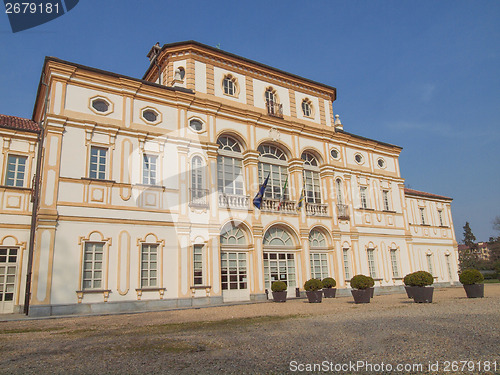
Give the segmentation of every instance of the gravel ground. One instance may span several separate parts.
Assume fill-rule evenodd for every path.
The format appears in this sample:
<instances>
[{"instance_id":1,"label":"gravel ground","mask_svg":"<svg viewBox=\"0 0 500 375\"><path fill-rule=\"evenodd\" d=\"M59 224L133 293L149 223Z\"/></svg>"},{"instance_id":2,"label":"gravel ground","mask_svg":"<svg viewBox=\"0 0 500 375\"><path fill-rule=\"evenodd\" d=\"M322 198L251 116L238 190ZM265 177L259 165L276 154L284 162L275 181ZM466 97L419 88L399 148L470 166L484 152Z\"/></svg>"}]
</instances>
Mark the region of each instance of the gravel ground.
<instances>
[{"instance_id":1,"label":"gravel ground","mask_svg":"<svg viewBox=\"0 0 500 375\"><path fill-rule=\"evenodd\" d=\"M486 284L484 299L467 299L462 288L435 289L433 304L416 304L401 294L375 296L370 304L356 306L349 297L323 300L322 304L310 304L305 300L291 300L281 304L271 302L252 304L135 314L0 322L0 374L203 374L226 373L248 374L301 372L293 370L322 370L329 373L435 373L500 374L500 284ZM458 362L454 365L452 361L473 361L462 371L462 363ZM491 361L490 372L484 372L485 361ZM429 363L438 367L438 371L429 371ZM398 371L397 364L408 366ZM310 368L314 363L323 367ZM496 371L492 365L496 360Z\"/></svg>"}]
</instances>

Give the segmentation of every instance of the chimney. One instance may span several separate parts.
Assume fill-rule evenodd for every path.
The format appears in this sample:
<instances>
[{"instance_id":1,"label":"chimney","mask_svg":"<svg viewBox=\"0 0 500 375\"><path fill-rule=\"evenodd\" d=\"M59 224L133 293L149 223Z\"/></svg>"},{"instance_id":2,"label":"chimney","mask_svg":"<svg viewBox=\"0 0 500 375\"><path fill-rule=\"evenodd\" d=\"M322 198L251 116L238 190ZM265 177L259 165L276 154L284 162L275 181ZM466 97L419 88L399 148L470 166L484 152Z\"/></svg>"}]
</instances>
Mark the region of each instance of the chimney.
<instances>
[{"instance_id":1,"label":"chimney","mask_svg":"<svg viewBox=\"0 0 500 375\"><path fill-rule=\"evenodd\" d=\"M157 42L150 50L147 55L147 56L149 59L150 63L154 60L160 51L161 49L159 42Z\"/></svg>"},{"instance_id":2,"label":"chimney","mask_svg":"<svg viewBox=\"0 0 500 375\"><path fill-rule=\"evenodd\" d=\"M341 122L339 117L340 117L337 113L335 116L334 124L334 128L336 129L343 130L343 126Z\"/></svg>"}]
</instances>

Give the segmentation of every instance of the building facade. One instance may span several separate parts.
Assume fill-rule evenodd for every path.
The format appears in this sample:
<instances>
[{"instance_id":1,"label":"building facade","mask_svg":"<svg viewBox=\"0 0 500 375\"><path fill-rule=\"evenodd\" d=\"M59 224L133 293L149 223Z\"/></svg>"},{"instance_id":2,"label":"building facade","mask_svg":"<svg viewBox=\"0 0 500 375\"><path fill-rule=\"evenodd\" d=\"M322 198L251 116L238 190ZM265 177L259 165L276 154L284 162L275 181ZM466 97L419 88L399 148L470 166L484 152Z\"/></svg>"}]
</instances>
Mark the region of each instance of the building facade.
<instances>
[{"instance_id":1,"label":"building facade","mask_svg":"<svg viewBox=\"0 0 500 375\"><path fill-rule=\"evenodd\" d=\"M36 225L30 310L31 315L44 315L153 309L265 298L273 280L286 281L290 297L310 278L335 277L339 289L348 289L350 277L360 273L373 276L379 288L401 287L403 275L419 269L429 270L440 284L457 282L457 253L449 198L405 189L398 162L400 147L348 133L332 110L337 89L195 42L191 41L152 47L148 55L151 64L141 80L52 58L46 58L32 118L43 126L44 136L40 199ZM251 202L265 180L268 184L259 210ZM30 231L24 224L10 242L23 243ZM24 293L23 274L18 273L17 291ZM10 233L9 226L1 225L0 238ZM23 304L18 298L12 308Z\"/></svg>"}]
</instances>

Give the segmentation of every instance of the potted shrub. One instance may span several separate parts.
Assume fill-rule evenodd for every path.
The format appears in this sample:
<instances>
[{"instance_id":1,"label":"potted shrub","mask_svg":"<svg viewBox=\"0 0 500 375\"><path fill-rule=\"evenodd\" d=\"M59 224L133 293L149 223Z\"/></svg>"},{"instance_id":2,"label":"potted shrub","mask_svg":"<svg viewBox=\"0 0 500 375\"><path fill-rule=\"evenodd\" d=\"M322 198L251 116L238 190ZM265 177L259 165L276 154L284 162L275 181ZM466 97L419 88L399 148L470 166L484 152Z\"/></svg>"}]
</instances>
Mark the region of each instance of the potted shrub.
<instances>
[{"instance_id":1,"label":"potted shrub","mask_svg":"<svg viewBox=\"0 0 500 375\"><path fill-rule=\"evenodd\" d=\"M323 294L322 290L323 286L322 281L318 279L309 279L309 280L305 282L304 286L309 303L321 303Z\"/></svg>"},{"instance_id":2,"label":"potted shrub","mask_svg":"<svg viewBox=\"0 0 500 375\"><path fill-rule=\"evenodd\" d=\"M356 304L363 303L369 303L371 298L371 291L370 289L373 285L373 279L370 278L364 275L356 275L350 279L350 284L353 289L351 290L354 300Z\"/></svg>"},{"instance_id":3,"label":"potted shrub","mask_svg":"<svg viewBox=\"0 0 500 375\"><path fill-rule=\"evenodd\" d=\"M411 276L413 273L410 273L405 276L403 280L405 287L405 288L408 298L413 298L412 290L412 286L410 286L410 282Z\"/></svg>"},{"instance_id":4,"label":"potted shrub","mask_svg":"<svg viewBox=\"0 0 500 375\"><path fill-rule=\"evenodd\" d=\"M484 276L478 270L474 269L465 269L459 276L459 281L462 283L468 298L484 298L484 286L483 282L484 280Z\"/></svg>"},{"instance_id":5,"label":"potted shrub","mask_svg":"<svg viewBox=\"0 0 500 375\"><path fill-rule=\"evenodd\" d=\"M286 302L287 292L287 286L285 282L281 281L274 281L271 286L273 297L274 302Z\"/></svg>"},{"instance_id":6,"label":"potted shrub","mask_svg":"<svg viewBox=\"0 0 500 375\"><path fill-rule=\"evenodd\" d=\"M423 271L417 271L410 275L408 279L408 284L412 287L411 292L415 303L432 303L433 291L434 288L429 286L433 284L434 280L433 276L429 272Z\"/></svg>"},{"instance_id":7,"label":"potted shrub","mask_svg":"<svg viewBox=\"0 0 500 375\"><path fill-rule=\"evenodd\" d=\"M323 286L323 293L325 298L335 298L336 292L336 283L335 279L331 278L332 277L327 277L322 280Z\"/></svg>"}]
</instances>

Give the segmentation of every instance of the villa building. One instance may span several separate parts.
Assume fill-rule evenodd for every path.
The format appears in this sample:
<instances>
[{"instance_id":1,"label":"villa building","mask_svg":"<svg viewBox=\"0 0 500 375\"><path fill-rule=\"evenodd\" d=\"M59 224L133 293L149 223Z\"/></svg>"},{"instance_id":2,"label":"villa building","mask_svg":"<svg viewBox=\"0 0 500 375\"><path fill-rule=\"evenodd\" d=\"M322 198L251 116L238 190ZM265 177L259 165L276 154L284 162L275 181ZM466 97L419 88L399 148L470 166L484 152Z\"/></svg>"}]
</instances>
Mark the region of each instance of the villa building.
<instances>
[{"instance_id":1,"label":"villa building","mask_svg":"<svg viewBox=\"0 0 500 375\"><path fill-rule=\"evenodd\" d=\"M24 303L31 212L30 199L39 125L43 128L43 152L40 195L33 252L30 316L141 310L263 299L274 280L286 281L290 297L310 278L335 277L338 288L348 290L350 278L359 273L373 276L377 288L401 287L403 275L421 269L431 272L439 284L457 283L457 249L450 206L451 198L405 189L398 162L401 147L348 133L332 110L337 89L192 41L154 46L149 53L150 64L142 80L49 57L45 59L32 120L15 120L30 125L9 127L0 122L2 180L0 224L0 312L19 311ZM264 182L268 183L259 209L252 202Z\"/></svg>"}]
</instances>

